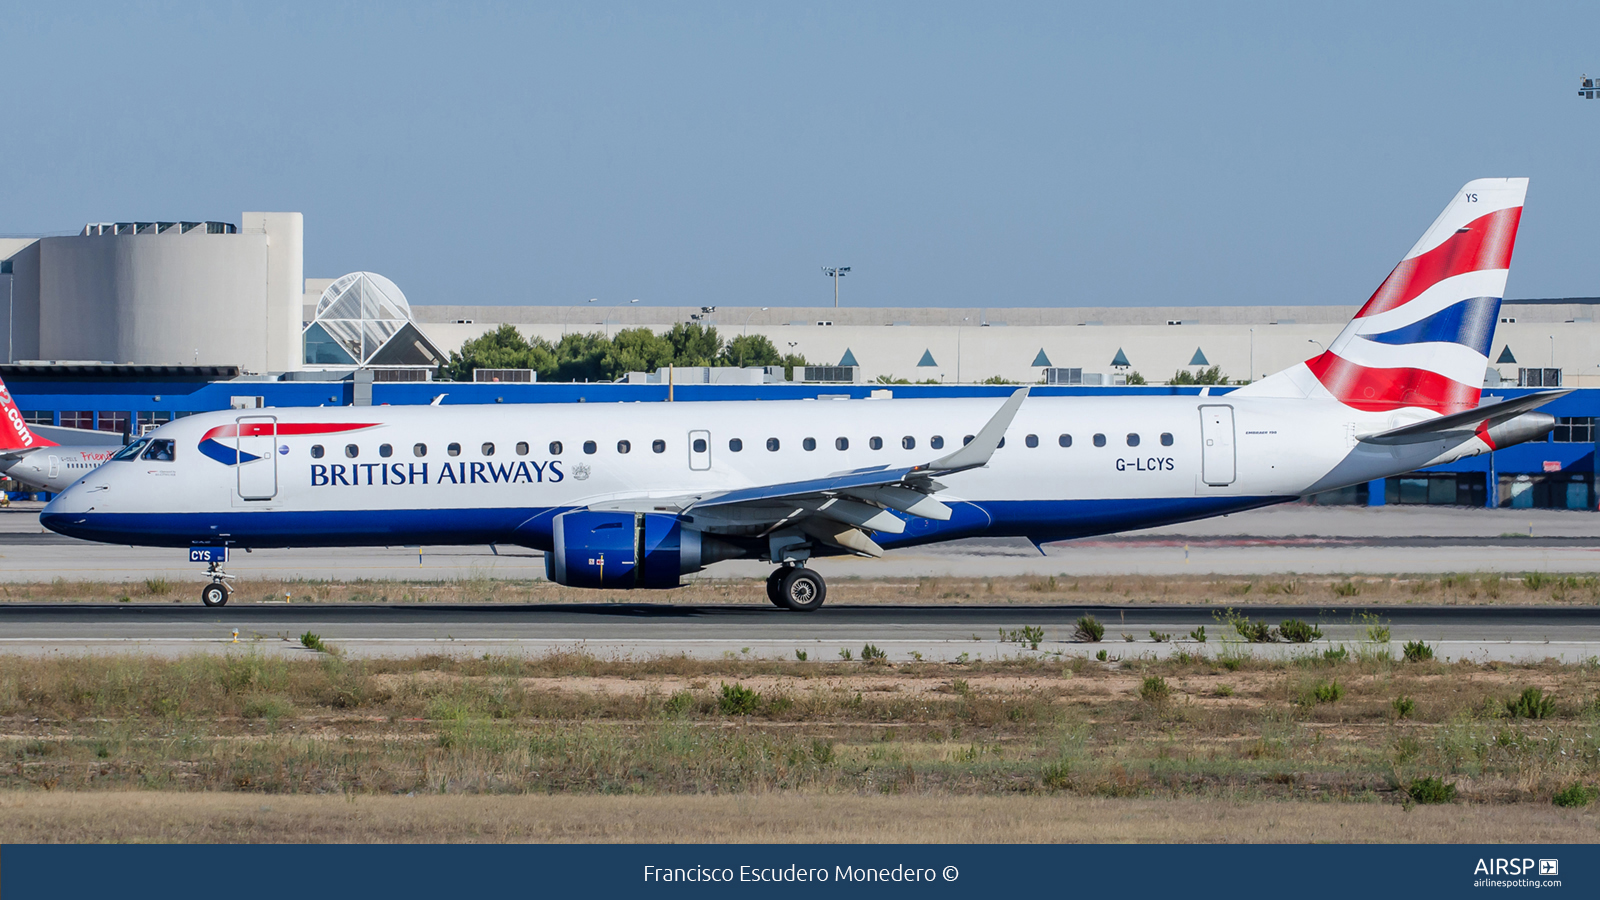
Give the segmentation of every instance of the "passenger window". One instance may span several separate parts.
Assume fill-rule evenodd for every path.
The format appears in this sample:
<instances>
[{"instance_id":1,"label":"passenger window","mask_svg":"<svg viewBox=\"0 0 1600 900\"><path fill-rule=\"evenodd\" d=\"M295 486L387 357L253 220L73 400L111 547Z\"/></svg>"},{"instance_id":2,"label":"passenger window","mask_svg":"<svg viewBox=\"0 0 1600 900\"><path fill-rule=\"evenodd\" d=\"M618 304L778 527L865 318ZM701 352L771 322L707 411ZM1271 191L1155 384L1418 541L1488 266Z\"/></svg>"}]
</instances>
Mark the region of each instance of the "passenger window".
<instances>
[{"instance_id":1,"label":"passenger window","mask_svg":"<svg viewBox=\"0 0 1600 900\"><path fill-rule=\"evenodd\" d=\"M916 439L911 436L904 436L901 443L903 448L908 450L915 449L916 445Z\"/></svg>"},{"instance_id":2,"label":"passenger window","mask_svg":"<svg viewBox=\"0 0 1600 900\"><path fill-rule=\"evenodd\" d=\"M1037 434L1028 434L1025 439L1025 445L1029 448L1038 448L1039 440Z\"/></svg>"},{"instance_id":3,"label":"passenger window","mask_svg":"<svg viewBox=\"0 0 1600 900\"><path fill-rule=\"evenodd\" d=\"M529 452L529 444L526 442L517 442L515 449L516 454L520 456L526 456Z\"/></svg>"},{"instance_id":4,"label":"passenger window","mask_svg":"<svg viewBox=\"0 0 1600 900\"><path fill-rule=\"evenodd\" d=\"M392 457L393 453L392 445L385 443L380 445L379 450L380 457L387 458Z\"/></svg>"},{"instance_id":5,"label":"passenger window","mask_svg":"<svg viewBox=\"0 0 1600 900\"><path fill-rule=\"evenodd\" d=\"M631 452L631 443L626 440L619 440L617 444L617 452L620 454L626 454Z\"/></svg>"},{"instance_id":6,"label":"passenger window","mask_svg":"<svg viewBox=\"0 0 1600 900\"><path fill-rule=\"evenodd\" d=\"M974 439L974 435L965 435L962 440L963 446L970 444Z\"/></svg>"},{"instance_id":7,"label":"passenger window","mask_svg":"<svg viewBox=\"0 0 1600 900\"><path fill-rule=\"evenodd\" d=\"M563 444L559 441L552 441L548 448L550 455L557 456L561 455L563 451Z\"/></svg>"},{"instance_id":8,"label":"passenger window","mask_svg":"<svg viewBox=\"0 0 1600 900\"><path fill-rule=\"evenodd\" d=\"M1132 447L1137 447L1140 443L1140 436L1135 433L1128 433L1126 440L1127 446Z\"/></svg>"},{"instance_id":9,"label":"passenger window","mask_svg":"<svg viewBox=\"0 0 1600 900\"><path fill-rule=\"evenodd\" d=\"M664 440L658 439L653 441L652 446L652 451L658 454L666 452L666 444Z\"/></svg>"},{"instance_id":10,"label":"passenger window","mask_svg":"<svg viewBox=\"0 0 1600 900\"><path fill-rule=\"evenodd\" d=\"M143 453L141 458L145 460L167 462L174 461L175 455L175 441L166 439L151 440L149 448Z\"/></svg>"},{"instance_id":11,"label":"passenger window","mask_svg":"<svg viewBox=\"0 0 1600 900\"><path fill-rule=\"evenodd\" d=\"M943 448L944 444L944 440L942 436L936 435L930 439L930 445L932 449L938 450Z\"/></svg>"},{"instance_id":12,"label":"passenger window","mask_svg":"<svg viewBox=\"0 0 1600 900\"><path fill-rule=\"evenodd\" d=\"M349 444L344 448L344 452L347 458L357 458L359 455L359 449L357 445Z\"/></svg>"},{"instance_id":13,"label":"passenger window","mask_svg":"<svg viewBox=\"0 0 1600 900\"><path fill-rule=\"evenodd\" d=\"M1173 446L1173 437L1171 433L1162 433L1160 437L1160 442L1162 446Z\"/></svg>"},{"instance_id":14,"label":"passenger window","mask_svg":"<svg viewBox=\"0 0 1600 900\"><path fill-rule=\"evenodd\" d=\"M1093 437L1093 443L1095 447L1104 447L1106 444L1106 439L1104 434L1097 433Z\"/></svg>"},{"instance_id":15,"label":"passenger window","mask_svg":"<svg viewBox=\"0 0 1600 900\"><path fill-rule=\"evenodd\" d=\"M838 437L835 442L836 449L840 451L846 451L849 447L849 439L844 437Z\"/></svg>"},{"instance_id":16,"label":"passenger window","mask_svg":"<svg viewBox=\"0 0 1600 900\"><path fill-rule=\"evenodd\" d=\"M451 442L447 447L447 454L452 457L461 455L461 447L459 443Z\"/></svg>"},{"instance_id":17,"label":"passenger window","mask_svg":"<svg viewBox=\"0 0 1600 900\"><path fill-rule=\"evenodd\" d=\"M815 438L808 437L803 439L802 445L804 450L809 451L814 451L817 445Z\"/></svg>"},{"instance_id":18,"label":"passenger window","mask_svg":"<svg viewBox=\"0 0 1600 900\"><path fill-rule=\"evenodd\" d=\"M1072 435L1063 433L1059 436L1058 441L1059 446L1063 448L1070 448L1072 445Z\"/></svg>"},{"instance_id":19,"label":"passenger window","mask_svg":"<svg viewBox=\"0 0 1600 900\"><path fill-rule=\"evenodd\" d=\"M424 443L416 443L413 448L414 457L426 457L428 450L427 445Z\"/></svg>"},{"instance_id":20,"label":"passenger window","mask_svg":"<svg viewBox=\"0 0 1600 900\"><path fill-rule=\"evenodd\" d=\"M708 448L707 442L703 439L698 438L693 441L692 448L694 453L706 453Z\"/></svg>"},{"instance_id":21,"label":"passenger window","mask_svg":"<svg viewBox=\"0 0 1600 900\"><path fill-rule=\"evenodd\" d=\"M481 452L483 456L492 456L495 452L495 445L491 442L482 443Z\"/></svg>"},{"instance_id":22,"label":"passenger window","mask_svg":"<svg viewBox=\"0 0 1600 900\"><path fill-rule=\"evenodd\" d=\"M737 438L733 438L729 440L729 450L732 452L738 452L742 451L743 444L741 439Z\"/></svg>"},{"instance_id":23,"label":"passenger window","mask_svg":"<svg viewBox=\"0 0 1600 900\"><path fill-rule=\"evenodd\" d=\"M780 441L776 438L768 438L766 441L766 448L770 451L775 452L780 449Z\"/></svg>"},{"instance_id":24,"label":"passenger window","mask_svg":"<svg viewBox=\"0 0 1600 900\"><path fill-rule=\"evenodd\" d=\"M591 455L597 453L597 445L595 441L590 440L583 443L582 448L584 453Z\"/></svg>"},{"instance_id":25,"label":"passenger window","mask_svg":"<svg viewBox=\"0 0 1600 900\"><path fill-rule=\"evenodd\" d=\"M869 447L873 450L881 450L883 445L882 437L874 436L869 439Z\"/></svg>"}]
</instances>

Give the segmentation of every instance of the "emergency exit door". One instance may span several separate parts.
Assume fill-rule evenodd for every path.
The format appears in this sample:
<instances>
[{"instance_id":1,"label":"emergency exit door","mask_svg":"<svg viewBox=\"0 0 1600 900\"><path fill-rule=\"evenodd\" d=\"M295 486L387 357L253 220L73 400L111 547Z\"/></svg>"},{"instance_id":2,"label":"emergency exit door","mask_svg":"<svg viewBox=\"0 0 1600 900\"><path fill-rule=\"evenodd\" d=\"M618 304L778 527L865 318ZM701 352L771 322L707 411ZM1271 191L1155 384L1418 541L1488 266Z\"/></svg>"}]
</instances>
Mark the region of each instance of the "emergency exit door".
<instances>
[{"instance_id":1,"label":"emergency exit door","mask_svg":"<svg viewBox=\"0 0 1600 900\"><path fill-rule=\"evenodd\" d=\"M276 417L272 416L244 416L236 419L237 487L239 499L260 501L273 499L277 491Z\"/></svg>"},{"instance_id":2,"label":"emergency exit door","mask_svg":"<svg viewBox=\"0 0 1600 900\"><path fill-rule=\"evenodd\" d=\"M1202 479L1206 485L1220 486L1232 484L1236 477L1236 464L1234 411L1231 406L1217 405L1200 406L1202 421Z\"/></svg>"}]
</instances>

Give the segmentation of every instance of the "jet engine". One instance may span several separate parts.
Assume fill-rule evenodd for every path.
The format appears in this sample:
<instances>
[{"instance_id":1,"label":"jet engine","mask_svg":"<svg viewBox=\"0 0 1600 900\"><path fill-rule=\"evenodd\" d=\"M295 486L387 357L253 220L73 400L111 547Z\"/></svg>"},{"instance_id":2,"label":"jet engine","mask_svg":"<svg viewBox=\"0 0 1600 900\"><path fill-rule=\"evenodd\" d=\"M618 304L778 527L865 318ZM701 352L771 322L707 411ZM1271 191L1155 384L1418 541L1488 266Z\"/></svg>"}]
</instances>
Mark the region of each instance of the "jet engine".
<instances>
[{"instance_id":1,"label":"jet engine","mask_svg":"<svg viewBox=\"0 0 1600 900\"><path fill-rule=\"evenodd\" d=\"M680 586L680 575L695 572L716 561L747 555L742 548L684 525L677 516L654 513L577 510L557 515L553 522L553 550L545 555L547 579L555 583L571 587L625 589L645 588L652 589L674 588Z\"/></svg>"}]
</instances>

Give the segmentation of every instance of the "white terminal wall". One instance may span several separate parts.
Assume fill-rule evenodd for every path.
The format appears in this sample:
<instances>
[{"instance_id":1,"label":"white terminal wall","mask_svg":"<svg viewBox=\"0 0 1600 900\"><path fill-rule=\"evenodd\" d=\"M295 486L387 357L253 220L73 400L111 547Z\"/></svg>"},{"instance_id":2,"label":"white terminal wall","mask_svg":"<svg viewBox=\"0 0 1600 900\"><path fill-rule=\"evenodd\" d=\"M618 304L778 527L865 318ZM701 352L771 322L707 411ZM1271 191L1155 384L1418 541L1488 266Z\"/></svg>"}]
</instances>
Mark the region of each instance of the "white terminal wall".
<instances>
[{"instance_id":1,"label":"white terminal wall","mask_svg":"<svg viewBox=\"0 0 1600 900\"><path fill-rule=\"evenodd\" d=\"M1141 307L1101 308L1067 307L972 310L871 308L838 310L777 307L764 311L726 306L704 320L726 340L746 333L766 335L781 353L797 352L814 364L835 365L849 348L868 382L883 376L912 380L957 381L972 382L996 376L1023 383L1037 381L1042 369L1030 365L1042 348L1053 365L1108 373L1118 348L1124 351L1134 369L1152 383L1168 381L1179 369L1187 370L1197 347L1231 379L1260 378L1317 355L1339 333L1358 307ZM414 317L439 348L447 353L507 322L526 336L557 341L564 333L614 333L621 328L645 326L662 333L691 314L683 308L487 307L413 306ZM1515 380L1518 366L1562 368L1566 386L1600 386L1600 325L1591 320L1591 305L1556 303L1505 306L1501 314L1518 320L1498 326L1490 356L1491 363L1508 343L1519 363L1496 366L1505 378ZM925 350L932 354L937 367L918 367ZM1008 324L979 325L983 318ZM813 323L832 319L830 327Z\"/></svg>"}]
</instances>

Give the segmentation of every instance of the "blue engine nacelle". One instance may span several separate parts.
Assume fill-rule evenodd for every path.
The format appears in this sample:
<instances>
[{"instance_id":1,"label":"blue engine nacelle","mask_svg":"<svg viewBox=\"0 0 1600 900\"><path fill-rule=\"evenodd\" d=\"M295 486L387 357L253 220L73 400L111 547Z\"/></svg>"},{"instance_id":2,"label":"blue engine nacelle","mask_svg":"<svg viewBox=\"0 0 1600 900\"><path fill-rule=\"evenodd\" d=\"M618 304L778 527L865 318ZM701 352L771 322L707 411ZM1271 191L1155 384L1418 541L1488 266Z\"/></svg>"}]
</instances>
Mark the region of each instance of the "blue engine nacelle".
<instances>
[{"instance_id":1,"label":"blue engine nacelle","mask_svg":"<svg viewBox=\"0 0 1600 900\"><path fill-rule=\"evenodd\" d=\"M547 578L552 582L572 587L623 589L645 588L658 589L679 587L681 574L694 572L715 561L745 555L739 548L690 528L684 528L677 516L663 514L578 510L557 515L553 522L553 550L545 555Z\"/></svg>"}]
</instances>

